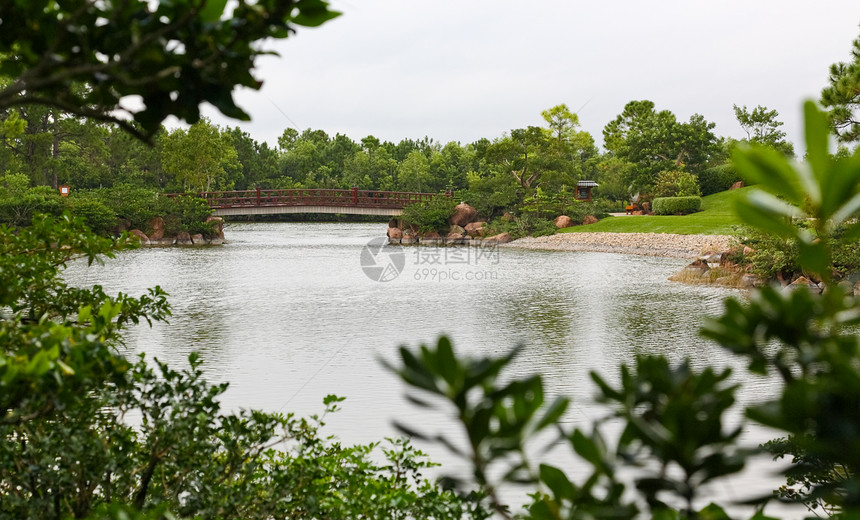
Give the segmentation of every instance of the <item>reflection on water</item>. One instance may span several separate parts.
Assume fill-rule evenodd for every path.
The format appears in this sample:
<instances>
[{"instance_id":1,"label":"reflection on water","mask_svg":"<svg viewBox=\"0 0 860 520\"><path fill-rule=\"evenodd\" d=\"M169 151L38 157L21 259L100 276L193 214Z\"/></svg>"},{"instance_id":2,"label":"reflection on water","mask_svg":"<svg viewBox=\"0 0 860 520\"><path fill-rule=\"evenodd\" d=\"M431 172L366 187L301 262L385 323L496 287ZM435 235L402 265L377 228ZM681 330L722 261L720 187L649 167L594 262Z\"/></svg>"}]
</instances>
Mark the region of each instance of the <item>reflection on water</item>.
<instances>
[{"instance_id":1,"label":"reflection on water","mask_svg":"<svg viewBox=\"0 0 860 520\"><path fill-rule=\"evenodd\" d=\"M546 252L500 249L497 255L464 259L433 248L406 248L406 268L393 282L373 282L360 268L360 251L368 241L385 233L385 224L254 223L229 225L226 231L230 243L222 247L145 249L126 253L102 267L72 266L67 277L81 285L102 284L106 290L139 293L157 284L169 292L174 314L170 323L135 329L128 338L127 349L181 365L192 351L201 351L205 369L213 380L232 382L224 401L227 408L250 407L310 414L322 411L322 396L332 393L348 397L343 410L328 421L331 432L348 442L370 442L396 433L391 424L394 418L409 423L427 422L426 413L408 405L402 398L403 386L380 365L380 358L395 360L397 346L433 342L441 333L449 335L458 349L477 355L501 354L520 342L527 346L513 368L519 374L543 372L551 393L571 395L576 403L570 420L580 424L599 413L592 405L593 387L587 373L595 369L613 381L618 365L641 353L662 353L676 360L689 355L696 364L728 364L728 356L696 334L705 317L719 314L724 296L738 293L729 289L675 284L666 279L687 263L683 260L591 253ZM445 460L444 451L429 447L435 458Z\"/></svg>"}]
</instances>

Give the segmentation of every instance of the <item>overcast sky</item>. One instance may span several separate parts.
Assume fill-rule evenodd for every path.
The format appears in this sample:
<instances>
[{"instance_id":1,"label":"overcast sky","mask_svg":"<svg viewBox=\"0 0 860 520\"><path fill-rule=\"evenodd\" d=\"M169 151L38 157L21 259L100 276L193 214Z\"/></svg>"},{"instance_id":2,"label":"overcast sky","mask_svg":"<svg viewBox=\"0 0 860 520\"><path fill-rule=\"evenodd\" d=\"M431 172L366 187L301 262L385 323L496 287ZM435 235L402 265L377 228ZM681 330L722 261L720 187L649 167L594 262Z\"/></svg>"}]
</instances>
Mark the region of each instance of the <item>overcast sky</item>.
<instances>
[{"instance_id":1,"label":"overcast sky","mask_svg":"<svg viewBox=\"0 0 860 520\"><path fill-rule=\"evenodd\" d=\"M262 59L255 75L265 83L261 91L239 92L239 103L252 117L251 123L240 123L206 111L216 124L243 127L255 140L273 143L286 127L323 129L331 135L342 132L356 141L368 135L391 141L428 136L440 142L470 143L482 137L497 138L510 129L543 124L540 111L562 103L578 113L582 127L602 143L602 129L630 100L648 99L685 121L695 112L716 123L716 134L742 138L731 105L763 105L778 111L792 142L801 141L800 110L802 99L816 98L827 83L829 65L849 59L852 40L860 34L860 3L856 0L610 0L585 2L577 0L331 0L331 4L344 15L316 29L302 29L294 36L270 45L282 56Z\"/></svg>"}]
</instances>

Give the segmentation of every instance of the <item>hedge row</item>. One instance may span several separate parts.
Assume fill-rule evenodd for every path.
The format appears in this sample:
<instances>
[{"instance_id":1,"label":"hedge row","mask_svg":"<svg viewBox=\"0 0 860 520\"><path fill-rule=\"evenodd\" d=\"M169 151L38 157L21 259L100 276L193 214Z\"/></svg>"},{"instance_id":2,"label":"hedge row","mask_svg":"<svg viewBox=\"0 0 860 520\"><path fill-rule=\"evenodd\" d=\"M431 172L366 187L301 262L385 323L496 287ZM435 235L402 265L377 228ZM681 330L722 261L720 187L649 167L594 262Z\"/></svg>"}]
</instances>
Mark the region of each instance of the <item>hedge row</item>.
<instances>
[{"instance_id":1,"label":"hedge row","mask_svg":"<svg viewBox=\"0 0 860 520\"><path fill-rule=\"evenodd\" d=\"M702 198L697 196L689 196L685 197L663 197L654 199L652 208L655 214L660 215L666 215L687 214L696 212L701 210Z\"/></svg>"}]
</instances>

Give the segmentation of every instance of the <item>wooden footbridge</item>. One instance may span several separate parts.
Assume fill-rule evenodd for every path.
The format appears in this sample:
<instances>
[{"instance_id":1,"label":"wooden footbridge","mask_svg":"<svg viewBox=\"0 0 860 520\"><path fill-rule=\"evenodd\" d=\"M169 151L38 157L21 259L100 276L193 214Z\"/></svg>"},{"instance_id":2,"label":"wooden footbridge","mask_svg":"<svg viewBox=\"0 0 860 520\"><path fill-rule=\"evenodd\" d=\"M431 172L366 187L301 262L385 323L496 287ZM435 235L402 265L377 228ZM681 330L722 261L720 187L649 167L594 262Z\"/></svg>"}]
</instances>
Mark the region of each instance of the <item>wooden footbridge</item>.
<instances>
[{"instance_id":1,"label":"wooden footbridge","mask_svg":"<svg viewBox=\"0 0 860 520\"><path fill-rule=\"evenodd\" d=\"M255 215L301 213L326 213L368 215L399 216L406 205L428 201L438 195L433 193L397 192L351 189L259 189L253 190L233 191L201 192L196 195L208 202L215 216ZM163 194L168 197L186 196L188 194ZM452 192L446 192L444 196L453 197Z\"/></svg>"}]
</instances>

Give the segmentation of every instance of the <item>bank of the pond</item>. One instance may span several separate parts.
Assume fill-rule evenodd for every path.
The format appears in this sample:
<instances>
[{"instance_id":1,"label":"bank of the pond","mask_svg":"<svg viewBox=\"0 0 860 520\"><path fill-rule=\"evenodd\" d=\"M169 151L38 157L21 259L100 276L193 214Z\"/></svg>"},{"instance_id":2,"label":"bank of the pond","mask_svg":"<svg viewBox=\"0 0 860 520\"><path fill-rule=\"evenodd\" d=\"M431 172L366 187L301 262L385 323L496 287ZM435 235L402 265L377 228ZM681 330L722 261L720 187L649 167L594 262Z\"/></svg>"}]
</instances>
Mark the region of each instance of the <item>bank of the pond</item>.
<instances>
[{"instance_id":1,"label":"bank of the pond","mask_svg":"<svg viewBox=\"0 0 860 520\"><path fill-rule=\"evenodd\" d=\"M731 237L726 235L692 235L653 233L616 233L604 232L584 233L561 233L548 236L522 238L505 245L505 247L542 250L602 252L676 258L696 258L704 254L722 252L729 249Z\"/></svg>"}]
</instances>

